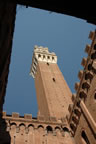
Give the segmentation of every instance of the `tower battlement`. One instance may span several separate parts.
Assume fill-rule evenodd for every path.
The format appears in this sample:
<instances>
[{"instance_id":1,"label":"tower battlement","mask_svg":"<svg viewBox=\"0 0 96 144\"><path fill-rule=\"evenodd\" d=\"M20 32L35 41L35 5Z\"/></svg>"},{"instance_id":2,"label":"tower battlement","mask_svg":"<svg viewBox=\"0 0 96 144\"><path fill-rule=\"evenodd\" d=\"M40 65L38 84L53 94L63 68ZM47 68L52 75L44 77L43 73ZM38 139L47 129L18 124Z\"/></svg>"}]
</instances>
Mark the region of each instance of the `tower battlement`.
<instances>
[{"instance_id":1,"label":"tower battlement","mask_svg":"<svg viewBox=\"0 0 96 144\"><path fill-rule=\"evenodd\" d=\"M54 63L57 63L57 57L55 53L53 52L49 52L48 48L46 47L39 46L35 45L34 48L33 56L32 59L32 63L30 72L30 76L31 74L34 79L35 77L35 75L37 71L38 60L40 62Z\"/></svg>"}]
</instances>

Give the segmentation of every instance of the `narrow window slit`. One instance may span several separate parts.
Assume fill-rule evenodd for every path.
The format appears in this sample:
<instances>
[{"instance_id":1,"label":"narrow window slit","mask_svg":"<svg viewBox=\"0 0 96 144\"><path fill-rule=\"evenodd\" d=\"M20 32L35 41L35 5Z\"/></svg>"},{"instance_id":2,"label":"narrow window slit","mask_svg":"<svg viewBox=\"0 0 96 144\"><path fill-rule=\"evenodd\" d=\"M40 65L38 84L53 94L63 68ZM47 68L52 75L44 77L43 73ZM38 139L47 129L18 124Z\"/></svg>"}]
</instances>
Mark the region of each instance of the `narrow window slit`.
<instances>
[{"instance_id":1,"label":"narrow window slit","mask_svg":"<svg viewBox=\"0 0 96 144\"><path fill-rule=\"evenodd\" d=\"M56 81L54 77L53 80L54 83Z\"/></svg>"}]
</instances>

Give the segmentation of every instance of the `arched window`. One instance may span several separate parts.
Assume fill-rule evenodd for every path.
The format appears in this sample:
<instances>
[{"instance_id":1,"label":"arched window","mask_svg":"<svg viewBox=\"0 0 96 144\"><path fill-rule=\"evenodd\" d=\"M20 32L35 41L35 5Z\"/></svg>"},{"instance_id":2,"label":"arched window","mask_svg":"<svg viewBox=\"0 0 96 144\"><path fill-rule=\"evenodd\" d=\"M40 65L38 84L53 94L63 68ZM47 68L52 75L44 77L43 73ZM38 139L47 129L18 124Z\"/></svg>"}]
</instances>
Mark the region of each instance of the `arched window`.
<instances>
[{"instance_id":1,"label":"arched window","mask_svg":"<svg viewBox=\"0 0 96 144\"><path fill-rule=\"evenodd\" d=\"M20 128L20 132L22 136L25 130L25 124L21 123L19 126Z\"/></svg>"},{"instance_id":2,"label":"arched window","mask_svg":"<svg viewBox=\"0 0 96 144\"><path fill-rule=\"evenodd\" d=\"M38 58L42 57L40 56L42 55L38 54Z\"/></svg>"},{"instance_id":3,"label":"arched window","mask_svg":"<svg viewBox=\"0 0 96 144\"><path fill-rule=\"evenodd\" d=\"M54 60L54 57L52 57L52 60Z\"/></svg>"},{"instance_id":4,"label":"arched window","mask_svg":"<svg viewBox=\"0 0 96 144\"><path fill-rule=\"evenodd\" d=\"M53 130L51 126L48 126L46 127L47 133L52 133L53 131Z\"/></svg>"},{"instance_id":5,"label":"arched window","mask_svg":"<svg viewBox=\"0 0 96 144\"><path fill-rule=\"evenodd\" d=\"M56 126L55 129L56 130L60 130L60 127Z\"/></svg>"},{"instance_id":6,"label":"arched window","mask_svg":"<svg viewBox=\"0 0 96 144\"><path fill-rule=\"evenodd\" d=\"M33 127L35 126L33 124L29 124L28 127L32 126Z\"/></svg>"},{"instance_id":7,"label":"arched window","mask_svg":"<svg viewBox=\"0 0 96 144\"><path fill-rule=\"evenodd\" d=\"M82 140L84 144L90 144L90 143L86 134L84 130L81 132L81 134Z\"/></svg>"},{"instance_id":8,"label":"arched window","mask_svg":"<svg viewBox=\"0 0 96 144\"><path fill-rule=\"evenodd\" d=\"M41 132L45 131L44 130L44 127L41 125L38 126L38 131Z\"/></svg>"},{"instance_id":9,"label":"arched window","mask_svg":"<svg viewBox=\"0 0 96 144\"><path fill-rule=\"evenodd\" d=\"M66 127L64 127L63 130L65 132L69 132L69 129Z\"/></svg>"},{"instance_id":10,"label":"arched window","mask_svg":"<svg viewBox=\"0 0 96 144\"><path fill-rule=\"evenodd\" d=\"M34 129L34 125L30 124L28 126L29 132L32 132Z\"/></svg>"},{"instance_id":11,"label":"arched window","mask_svg":"<svg viewBox=\"0 0 96 144\"><path fill-rule=\"evenodd\" d=\"M47 56L48 59L50 59L50 56Z\"/></svg>"},{"instance_id":12,"label":"arched window","mask_svg":"<svg viewBox=\"0 0 96 144\"><path fill-rule=\"evenodd\" d=\"M45 128L41 125L39 125L38 128L43 128L43 129Z\"/></svg>"},{"instance_id":13,"label":"arched window","mask_svg":"<svg viewBox=\"0 0 96 144\"><path fill-rule=\"evenodd\" d=\"M11 123L11 131L16 132L16 125L17 127L16 123Z\"/></svg>"}]
</instances>

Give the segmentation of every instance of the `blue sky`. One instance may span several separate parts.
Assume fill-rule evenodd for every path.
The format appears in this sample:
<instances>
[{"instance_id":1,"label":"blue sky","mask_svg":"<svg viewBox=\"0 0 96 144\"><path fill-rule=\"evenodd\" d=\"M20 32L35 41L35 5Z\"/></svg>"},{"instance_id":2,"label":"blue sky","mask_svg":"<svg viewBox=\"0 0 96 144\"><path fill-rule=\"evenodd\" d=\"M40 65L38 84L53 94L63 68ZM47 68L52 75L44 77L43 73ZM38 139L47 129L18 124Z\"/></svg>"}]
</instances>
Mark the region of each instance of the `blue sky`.
<instances>
[{"instance_id":1,"label":"blue sky","mask_svg":"<svg viewBox=\"0 0 96 144\"><path fill-rule=\"evenodd\" d=\"M8 112L7 113L7 114L11 114L13 112L17 112L21 114L19 115L23 115L26 113L30 113L35 117L36 117L38 109L37 105L35 89L34 83L34 79L29 75L31 63L32 63L32 57L34 45L42 46L46 47L45 46L49 48L49 51L51 51L55 52L58 57L58 63L59 67L63 74L65 79L67 82L72 92L74 93L74 86L75 82L79 81L77 76L79 70L84 69L81 65L81 61L83 57L87 57L87 54L84 52L86 45L91 43L91 40L88 39L89 32L95 30L96 26L88 23L86 21L65 15L56 13L54 12L50 13L49 11L46 11L34 8L27 8L19 6L18 5L17 11L15 29L13 44L13 47L11 59L10 70L8 81L6 97L4 107L4 111Z\"/></svg>"}]
</instances>

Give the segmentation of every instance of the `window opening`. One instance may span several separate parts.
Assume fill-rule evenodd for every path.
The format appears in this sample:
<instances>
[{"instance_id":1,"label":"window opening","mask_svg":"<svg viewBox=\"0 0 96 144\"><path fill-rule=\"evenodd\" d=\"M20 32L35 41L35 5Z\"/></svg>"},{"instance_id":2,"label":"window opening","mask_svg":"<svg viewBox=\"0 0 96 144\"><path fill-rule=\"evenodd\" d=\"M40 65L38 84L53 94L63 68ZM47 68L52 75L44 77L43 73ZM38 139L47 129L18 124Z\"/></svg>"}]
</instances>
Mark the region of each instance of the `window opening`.
<instances>
[{"instance_id":1,"label":"window opening","mask_svg":"<svg viewBox=\"0 0 96 144\"><path fill-rule=\"evenodd\" d=\"M50 56L47 56L48 59L50 59Z\"/></svg>"},{"instance_id":2,"label":"window opening","mask_svg":"<svg viewBox=\"0 0 96 144\"><path fill-rule=\"evenodd\" d=\"M53 80L54 83L56 81L54 77Z\"/></svg>"},{"instance_id":3,"label":"window opening","mask_svg":"<svg viewBox=\"0 0 96 144\"><path fill-rule=\"evenodd\" d=\"M54 57L52 57L52 60L54 60Z\"/></svg>"},{"instance_id":4,"label":"window opening","mask_svg":"<svg viewBox=\"0 0 96 144\"><path fill-rule=\"evenodd\" d=\"M90 143L86 134L84 130L83 130L81 134L82 138L82 139L84 142L84 144L90 144Z\"/></svg>"},{"instance_id":5,"label":"window opening","mask_svg":"<svg viewBox=\"0 0 96 144\"><path fill-rule=\"evenodd\" d=\"M49 63L46 64L49 66Z\"/></svg>"},{"instance_id":6,"label":"window opening","mask_svg":"<svg viewBox=\"0 0 96 144\"><path fill-rule=\"evenodd\" d=\"M36 63L37 61L37 59L35 58Z\"/></svg>"},{"instance_id":7,"label":"window opening","mask_svg":"<svg viewBox=\"0 0 96 144\"><path fill-rule=\"evenodd\" d=\"M53 131L51 126L47 126L47 128L46 128L48 133L52 133L52 131Z\"/></svg>"},{"instance_id":8,"label":"window opening","mask_svg":"<svg viewBox=\"0 0 96 144\"><path fill-rule=\"evenodd\" d=\"M40 55L39 53L38 58L42 56Z\"/></svg>"},{"instance_id":9,"label":"window opening","mask_svg":"<svg viewBox=\"0 0 96 144\"><path fill-rule=\"evenodd\" d=\"M45 55L43 55L43 58L45 58Z\"/></svg>"},{"instance_id":10,"label":"window opening","mask_svg":"<svg viewBox=\"0 0 96 144\"><path fill-rule=\"evenodd\" d=\"M36 66L36 63L33 64Z\"/></svg>"},{"instance_id":11,"label":"window opening","mask_svg":"<svg viewBox=\"0 0 96 144\"><path fill-rule=\"evenodd\" d=\"M66 127L64 127L63 130L65 132L69 132L69 129Z\"/></svg>"}]
</instances>

